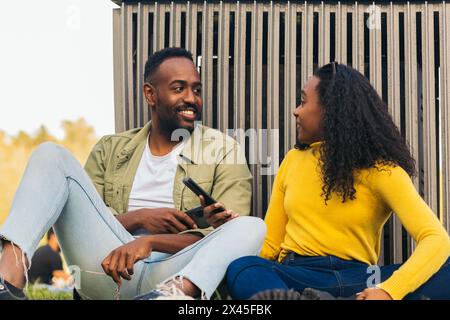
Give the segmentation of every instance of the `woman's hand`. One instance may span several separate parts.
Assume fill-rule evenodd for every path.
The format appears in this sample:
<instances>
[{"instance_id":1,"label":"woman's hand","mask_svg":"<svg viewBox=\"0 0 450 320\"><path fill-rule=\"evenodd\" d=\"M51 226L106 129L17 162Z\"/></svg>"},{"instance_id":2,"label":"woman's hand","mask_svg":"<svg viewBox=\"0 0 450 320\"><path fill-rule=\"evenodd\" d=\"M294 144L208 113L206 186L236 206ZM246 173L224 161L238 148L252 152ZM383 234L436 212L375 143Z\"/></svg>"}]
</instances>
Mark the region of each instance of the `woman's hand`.
<instances>
[{"instance_id":1,"label":"woman's hand","mask_svg":"<svg viewBox=\"0 0 450 320\"><path fill-rule=\"evenodd\" d=\"M229 221L235 218L239 217L239 215L231 211L226 209L223 204L218 202L213 204L209 206L206 206L203 196L199 196L201 204L203 208L203 213L206 220L212 227L216 228ZM211 213L218 208L223 209L217 213Z\"/></svg>"},{"instance_id":2,"label":"woman's hand","mask_svg":"<svg viewBox=\"0 0 450 320\"><path fill-rule=\"evenodd\" d=\"M383 289L377 288L366 288L364 291L358 294L356 300L393 300L389 294L385 291Z\"/></svg>"},{"instance_id":3,"label":"woman's hand","mask_svg":"<svg viewBox=\"0 0 450 320\"><path fill-rule=\"evenodd\" d=\"M120 287L122 279L130 280L134 272L134 263L151 255L152 249L152 245L149 237L144 236L124 245L119 247L114 250L102 261L101 266L106 274L113 278L114 282Z\"/></svg>"}]
</instances>

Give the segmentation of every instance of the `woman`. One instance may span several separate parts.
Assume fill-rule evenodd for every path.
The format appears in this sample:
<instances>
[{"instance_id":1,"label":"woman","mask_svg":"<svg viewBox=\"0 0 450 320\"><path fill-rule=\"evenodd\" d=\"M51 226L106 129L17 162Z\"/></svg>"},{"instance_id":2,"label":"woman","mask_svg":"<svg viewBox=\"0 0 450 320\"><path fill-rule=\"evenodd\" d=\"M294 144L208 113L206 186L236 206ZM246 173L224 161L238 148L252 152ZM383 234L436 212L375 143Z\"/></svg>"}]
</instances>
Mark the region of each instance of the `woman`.
<instances>
[{"instance_id":1,"label":"woman","mask_svg":"<svg viewBox=\"0 0 450 320\"><path fill-rule=\"evenodd\" d=\"M410 178L415 172L415 164L406 144L391 118L386 105L365 77L350 67L334 62L321 67L303 88L301 104L294 111L297 127L297 145L286 156L277 175L265 220L268 229L260 257L252 256L238 259L229 266L227 273L227 282L232 298L247 299L256 293L271 289L292 289L302 292L306 287L328 292L334 296L347 297L357 295L357 299L450 299L450 238L436 217L416 191ZM367 268L377 263L380 252L380 241L383 227L393 211L417 243L415 251L403 265L393 265Z\"/></svg>"}]
</instances>

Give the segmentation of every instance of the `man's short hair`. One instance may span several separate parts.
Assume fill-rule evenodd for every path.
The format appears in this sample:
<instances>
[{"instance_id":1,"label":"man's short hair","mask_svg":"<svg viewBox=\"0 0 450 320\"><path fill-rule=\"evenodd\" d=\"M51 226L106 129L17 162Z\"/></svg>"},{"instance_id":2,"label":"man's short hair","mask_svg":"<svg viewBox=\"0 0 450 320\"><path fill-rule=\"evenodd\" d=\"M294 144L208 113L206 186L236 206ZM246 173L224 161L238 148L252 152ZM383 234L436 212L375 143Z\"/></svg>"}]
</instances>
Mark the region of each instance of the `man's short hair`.
<instances>
[{"instance_id":1,"label":"man's short hair","mask_svg":"<svg viewBox=\"0 0 450 320\"><path fill-rule=\"evenodd\" d=\"M50 228L47 233L47 241L50 240L51 236L55 233L54 232L53 228Z\"/></svg>"},{"instance_id":2,"label":"man's short hair","mask_svg":"<svg viewBox=\"0 0 450 320\"><path fill-rule=\"evenodd\" d=\"M145 65L144 80L147 82L149 82L151 78L157 70L160 65L166 60L170 58L177 57L183 57L188 59L193 62L193 56L191 52L183 48L173 47L165 48L156 52L150 56Z\"/></svg>"}]
</instances>

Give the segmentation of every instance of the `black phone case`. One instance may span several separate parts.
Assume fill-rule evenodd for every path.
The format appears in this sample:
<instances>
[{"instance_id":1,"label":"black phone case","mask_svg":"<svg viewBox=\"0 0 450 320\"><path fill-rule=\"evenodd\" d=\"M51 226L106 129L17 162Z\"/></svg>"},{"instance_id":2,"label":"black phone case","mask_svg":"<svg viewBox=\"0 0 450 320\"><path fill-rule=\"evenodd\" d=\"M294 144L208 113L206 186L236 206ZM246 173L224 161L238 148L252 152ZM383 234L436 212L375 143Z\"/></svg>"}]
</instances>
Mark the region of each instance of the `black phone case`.
<instances>
[{"instance_id":1,"label":"black phone case","mask_svg":"<svg viewBox=\"0 0 450 320\"><path fill-rule=\"evenodd\" d=\"M183 178L183 183L194 193L198 196L202 195L204 197L206 206L207 205L210 205L215 203L218 202L214 199L204 190L193 180L190 178L185 178L184 180Z\"/></svg>"},{"instance_id":2,"label":"black phone case","mask_svg":"<svg viewBox=\"0 0 450 320\"><path fill-rule=\"evenodd\" d=\"M202 195L204 197L205 203L208 206L218 202L213 198L195 182L193 179L189 178L185 178L184 177L183 182L192 192L198 196ZM211 212L211 214L215 214L223 211L223 209L221 208L217 208Z\"/></svg>"},{"instance_id":3,"label":"black phone case","mask_svg":"<svg viewBox=\"0 0 450 320\"><path fill-rule=\"evenodd\" d=\"M203 215L203 209L200 205L199 207L194 208L186 211L186 215L187 214L192 218L199 228L203 229L209 227L210 227Z\"/></svg>"}]
</instances>

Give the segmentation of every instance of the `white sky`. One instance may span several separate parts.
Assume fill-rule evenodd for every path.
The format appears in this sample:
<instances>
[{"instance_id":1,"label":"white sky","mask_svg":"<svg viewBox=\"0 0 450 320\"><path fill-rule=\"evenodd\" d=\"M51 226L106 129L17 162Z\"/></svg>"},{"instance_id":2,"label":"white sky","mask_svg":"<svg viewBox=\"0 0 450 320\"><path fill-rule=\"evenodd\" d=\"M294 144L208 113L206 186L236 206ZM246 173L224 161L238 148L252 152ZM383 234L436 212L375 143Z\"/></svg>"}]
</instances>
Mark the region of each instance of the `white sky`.
<instances>
[{"instance_id":1,"label":"white sky","mask_svg":"<svg viewBox=\"0 0 450 320\"><path fill-rule=\"evenodd\" d=\"M30 133L36 131L43 123L51 133L59 138L63 136L61 125L62 120L75 120L83 116L94 128L98 136L114 132L113 68L112 23L112 9L117 6L108 0L0 0L0 129L14 136L20 129Z\"/></svg>"}]
</instances>

